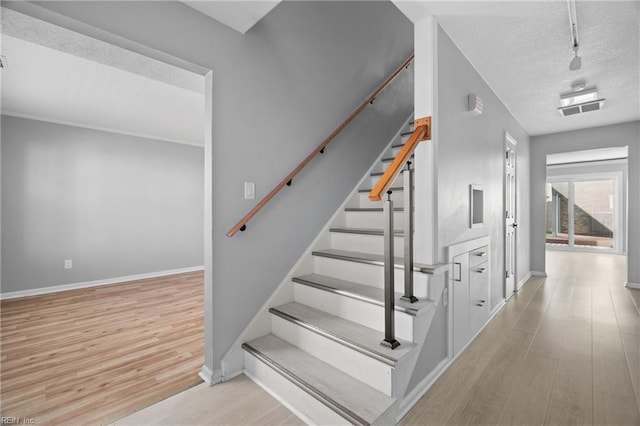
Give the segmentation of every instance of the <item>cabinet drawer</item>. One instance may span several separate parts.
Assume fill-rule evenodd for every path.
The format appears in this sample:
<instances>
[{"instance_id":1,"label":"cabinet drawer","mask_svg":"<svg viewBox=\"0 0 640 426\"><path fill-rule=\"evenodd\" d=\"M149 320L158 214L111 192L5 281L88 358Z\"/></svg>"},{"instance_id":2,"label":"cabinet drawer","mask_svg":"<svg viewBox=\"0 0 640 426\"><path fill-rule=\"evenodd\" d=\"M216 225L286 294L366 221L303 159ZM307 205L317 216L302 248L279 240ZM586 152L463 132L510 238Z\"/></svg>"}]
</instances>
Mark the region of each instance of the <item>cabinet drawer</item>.
<instances>
[{"instance_id":1,"label":"cabinet drawer","mask_svg":"<svg viewBox=\"0 0 640 426\"><path fill-rule=\"evenodd\" d=\"M486 262L469 269L470 278L469 283L469 299L471 304L474 305L477 303L488 304L489 291L488 268Z\"/></svg>"},{"instance_id":2,"label":"cabinet drawer","mask_svg":"<svg viewBox=\"0 0 640 426\"><path fill-rule=\"evenodd\" d=\"M473 267L487 261L489 253L488 246L484 246L469 252L469 267Z\"/></svg>"},{"instance_id":3,"label":"cabinet drawer","mask_svg":"<svg viewBox=\"0 0 640 426\"><path fill-rule=\"evenodd\" d=\"M469 269L469 273L470 277L469 282L470 332L472 336L476 334L488 320L490 312L489 293L489 279L488 262L483 262Z\"/></svg>"}]
</instances>

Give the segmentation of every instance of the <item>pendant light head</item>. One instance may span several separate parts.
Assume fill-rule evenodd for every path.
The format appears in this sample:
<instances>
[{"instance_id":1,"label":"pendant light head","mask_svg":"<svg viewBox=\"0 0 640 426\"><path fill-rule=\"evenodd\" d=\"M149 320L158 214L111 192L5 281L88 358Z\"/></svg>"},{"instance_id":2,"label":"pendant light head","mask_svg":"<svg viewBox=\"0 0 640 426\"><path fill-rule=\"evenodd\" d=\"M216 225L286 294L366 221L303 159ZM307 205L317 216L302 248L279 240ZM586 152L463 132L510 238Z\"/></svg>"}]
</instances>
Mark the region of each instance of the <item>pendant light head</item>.
<instances>
[{"instance_id":1,"label":"pendant light head","mask_svg":"<svg viewBox=\"0 0 640 426\"><path fill-rule=\"evenodd\" d=\"M581 69L582 59L578 54L578 50L577 45L574 49L574 56L569 65L569 69L572 71L576 71Z\"/></svg>"},{"instance_id":2,"label":"pendant light head","mask_svg":"<svg viewBox=\"0 0 640 426\"><path fill-rule=\"evenodd\" d=\"M576 71L581 69L582 62L582 58L578 54L579 43L578 40L577 15L576 10L576 4L575 0L567 0L568 4L570 30L572 39L572 47L574 52L574 56L571 61L569 65L570 71Z\"/></svg>"}]
</instances>

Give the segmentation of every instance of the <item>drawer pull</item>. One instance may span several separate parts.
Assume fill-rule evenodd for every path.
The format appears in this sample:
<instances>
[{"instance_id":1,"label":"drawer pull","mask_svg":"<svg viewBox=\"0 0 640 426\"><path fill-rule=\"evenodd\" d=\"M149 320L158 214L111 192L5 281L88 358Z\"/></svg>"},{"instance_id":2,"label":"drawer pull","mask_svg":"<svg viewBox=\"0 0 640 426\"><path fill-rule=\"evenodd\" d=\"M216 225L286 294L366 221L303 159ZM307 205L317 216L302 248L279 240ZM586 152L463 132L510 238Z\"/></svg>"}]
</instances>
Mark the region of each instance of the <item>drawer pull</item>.
<instances>
[{"instance_id":1,"label":"drawer pull","mask_svg":"<svg viewBox=\"0 0 640 426\"><path fill-rule=\"evenodd\" d=\"M475 270L477 271L476 272L481 274L485 273L487 269L485 268L479 268Z\"/></svg>"},{"instance_id":2,"label":"drawer pull","mask_svg":"<svg viewBox=\"0 0 640 426\"><path fill-rule=\"evenodd\" d=\"M454 262L454 267L453 276L454 274L453 281L459 282L462 281L462 270L461 268L462 264L457 262ZM459 267L458 268L458 277L456 280L456 275L455 266Z\"/></svg>"},{"instance_id":3,"label":"drawer pull","mask_svg":"<svg viewBox=\"0 0 640 426\"><path fill-rule=\"evenodd\" d=\"M487 252L479 252L474 254L476 255L474 256L483 257L487 255Z\"/></svg>"},{"instance_id":4,"label":"drawer pull","mask_svg":"<svg viewBox=\"0 0 640 426\"><path fill-rule=\"evenodd\" d=\"M481 307L483 307L483 304L479 303L477 303L476 306Z\"/></svg>"}]
</instances>

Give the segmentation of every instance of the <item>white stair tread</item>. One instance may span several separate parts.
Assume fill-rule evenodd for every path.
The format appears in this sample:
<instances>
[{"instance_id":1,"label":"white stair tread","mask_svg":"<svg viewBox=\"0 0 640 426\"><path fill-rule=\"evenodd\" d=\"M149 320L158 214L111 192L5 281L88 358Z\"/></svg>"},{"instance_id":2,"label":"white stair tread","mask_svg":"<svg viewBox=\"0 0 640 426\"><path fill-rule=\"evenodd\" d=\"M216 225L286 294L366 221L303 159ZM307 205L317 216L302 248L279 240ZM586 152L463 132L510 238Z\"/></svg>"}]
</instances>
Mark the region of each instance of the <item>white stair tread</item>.
<instances>
[{"instance_id":1,"label":"white stair tread","mask_svg":"<svg viewBox=\"0 0 640 426\"><path fill-rule=\"evenodd\" d=\"M414 343L398 339L400 346L395 349L391 349L380 344L384 339L384 333L359 324L296 302L291 302L268 310L273 314L299 325L374 358L386 364L393 366L404 356L408 354L415 347Z\"/></svg>"},{"instance_id":2,"label":"white stair tread","mask_svg":"<svg viewBox=\"0 0 640 426\"><path fill-rule=\"evenodd\" d=\"M384 266L384 256L382 255L334 249L327 249L323 250L317 250L312 252L312 255L325 257L348 261L363 263L380 266ZM443 272L448 268L448 264L425 265L427 264L414 263L413 271L429 274L435 274ZM404 269L404 260L400 257L395 257L394 264L396 269Z\"/></svg>"},{"instance_id":3,"label":"white stair tread","mask_svg":"<svg viewBox=\"0 0 640 426\"><path fill-rule=\"evenodd\" d=\"M291 280L297 283L310 286L367 302L381 306L384 306L384 290L380 288L317 274L310 274L303 276L295 277ZM395 310L403 312L412 315L418 315L425 309L430 308L435 301L428 299L421 299L417 302L411 303L401 300L402 294L395 292Z\"/></svg>"},{"instance_id":4,"label":"white stair tread","mask_svg":"<svg viewBox=\"0 0 640 426\"><path fill-rule=\"evenodd\" d=\"M358 424L372 424L391 407L395 400L301 350L271 334L243 344L243 348L304 390L351 422Z\"/></svg>"},{"instance_id":5,"label":"white stair tread","mask_svg":"<svg viewBox=\"0 0 640 426\"><path fill-rule=\"evenodd\" d=\"M384 229L368 228L362 228L340 227L336 227L334 228L330 228L330 232L356 234L365 235L384 236ZM403 236L405 231L401 229L397 229L393 231L395 236Z\"/></svg>"}]
</instances>

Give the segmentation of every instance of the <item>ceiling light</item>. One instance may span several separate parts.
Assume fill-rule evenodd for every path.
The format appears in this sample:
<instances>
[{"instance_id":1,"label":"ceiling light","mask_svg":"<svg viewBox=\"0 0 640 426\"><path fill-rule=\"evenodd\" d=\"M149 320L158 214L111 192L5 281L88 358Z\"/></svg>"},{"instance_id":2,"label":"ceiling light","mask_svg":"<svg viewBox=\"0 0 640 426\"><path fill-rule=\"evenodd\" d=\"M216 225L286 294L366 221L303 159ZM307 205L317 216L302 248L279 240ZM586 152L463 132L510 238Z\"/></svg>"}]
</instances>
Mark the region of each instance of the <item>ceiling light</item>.
<instances>
[{"instance_id":1,"label":"ceiling light","mask_svg":"<svg viewBox=\"0 0 640 426\"><path fill-rule=\"evenodd\" d=\"M560 95L560 106L557 111L562 115L565 116L580 114L586 112L598 110L603 107L605 99L603 98L598 98L597 88L593 87L588 89L575 90L576 82L572 86L573 91L566 93Z\"/></svg>"},{"instance_id":2,"label":"ceiling light","mask_svg":"<svg viewBox=\"0 0 640 426\"><path fill-rule=\"evenodd\" d=\"M581 90L577 92L572 92L561 94L560 99L560 103L561 107L565 107L579 104L591 101L597 100L598 98L597 88L593 87L593 88Z\"/></svg>"},{"instance_id":3,"label":"ceiling light","mask_svg":"<svg viewBox=\"0 0 640 426\"><path fill-rule=\"evenodd\" d=\"M568 0L569 17L570 29L572 37L572 48L574 52L574 56L569 64L569 68L572 72L580 69L582 64L582 58L578 54L579 43L578 42L577 16L575 0Z\"/></svg>"}]
</instances>

